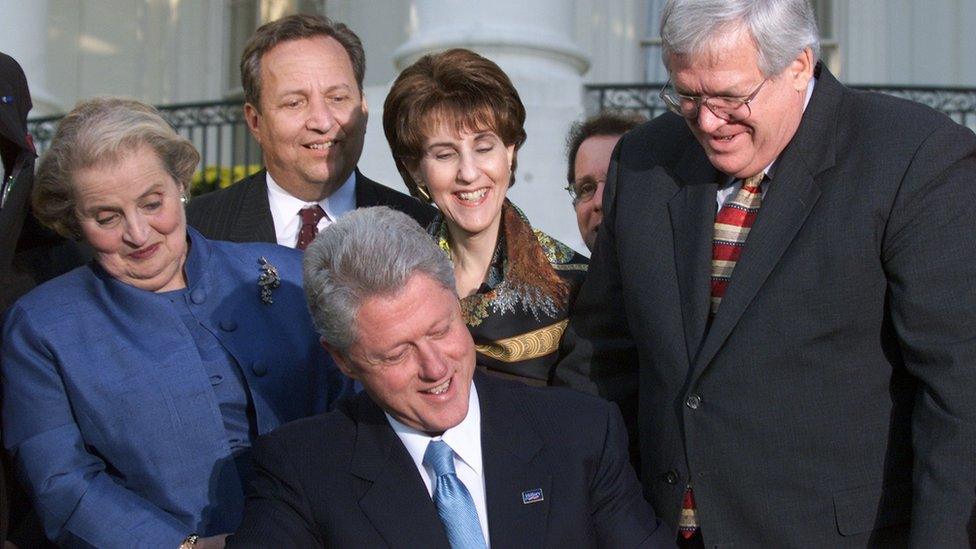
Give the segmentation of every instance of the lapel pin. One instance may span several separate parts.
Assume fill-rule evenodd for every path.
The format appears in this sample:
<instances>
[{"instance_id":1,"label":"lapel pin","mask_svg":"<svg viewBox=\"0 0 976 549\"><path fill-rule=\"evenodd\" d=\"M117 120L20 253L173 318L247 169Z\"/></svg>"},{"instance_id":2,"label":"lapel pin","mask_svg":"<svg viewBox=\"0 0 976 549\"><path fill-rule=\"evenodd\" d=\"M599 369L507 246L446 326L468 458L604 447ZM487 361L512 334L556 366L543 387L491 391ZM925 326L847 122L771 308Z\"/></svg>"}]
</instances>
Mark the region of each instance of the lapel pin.
<instances>
[{"instance_id":1,"label":"lapel pin","mask_svg":"<svg viewBox=\"0 0 976 549\"><path fill-rule=\"evenodd\" d=\"M269 262L264 257L260 257L259 261L260 267L260 275L258 280L258 284L260 288L260 298L263 303L269 305L273 304L272 291L280 286L280 277L277 268Z\"/></svg>"},{"instance_id":2,"label":"lapel pin","mask_svg":"<svg viewBox=\"0 0 976 549\"><path fill-rule=\"evenodd\" d=\"M14 96L3 95L5 96L0 96L0 103L5 104L12 104L14 100Z\"/></svg>"},{"instance_id":3,"label":"lapel pin","mask_svg":"<svg viewBox=\"0 0 976 549\"><path fill-rule=\"evenodd\" d=\"M522 492L522 500L523 504L530 504L544 501L543 491L540 487L536 489Z\"/></svg>"}]
</instances>

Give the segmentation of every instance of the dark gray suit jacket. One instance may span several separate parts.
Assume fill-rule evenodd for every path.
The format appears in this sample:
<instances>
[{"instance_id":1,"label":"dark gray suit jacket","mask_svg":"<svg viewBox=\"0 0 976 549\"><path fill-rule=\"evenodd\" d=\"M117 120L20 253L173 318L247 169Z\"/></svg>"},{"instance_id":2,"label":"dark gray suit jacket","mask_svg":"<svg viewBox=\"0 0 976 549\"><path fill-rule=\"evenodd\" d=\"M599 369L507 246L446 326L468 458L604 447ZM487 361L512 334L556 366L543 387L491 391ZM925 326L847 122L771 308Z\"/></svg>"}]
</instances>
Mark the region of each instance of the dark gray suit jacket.
<instances>
[{"instance_id":1,"label":"dark gray suit jacket","mask_svg":"<svg viewBox=\"0 0 976 549\"><path fill-rule=\"evenodd\" d=\"M193 198L187 206L188 222L209 239L239 242L276 242L274 225L267 196L266 170L262 170L235 183L229 187ZM436 210L411 197L366 178L356 170L356 208L383 205L402 211L415 219L424 228L433 220Z\"/></svg>"},{"instance_id":2,"label":"dark gray suit jacket","mask_svg":"<svg viewBox=\"0 0 976 549\"><path fill-rule=\"evenodd\" d=\"M598 399L561 389L537 388L476 374L475 378L481 409L481 435L490 541L493 547L672 547L670 532L654 517L628 461L624 426L616 407ZM334 413L296 421L261 438L255 447L256 476L240 530L228 540L228 547L359 547L450 548L435 507L414 462L380 410L364 392L350 399L339 403ZM523 492L542 489L542 501L523 503Z\"/></svg>"},{"instance_id":3,"label":"dark gray suit jacket","mask_svg":"<svg viewBox=\"0 0 976 549\"><path fill-rule=\"evenodd\" d=\"M760 210L717 315L709 327L709 277L717 181L722 180L681 118L669 113L640 127L621 139L611 163L604 201L604 218L587 279L576 302L556 372L557 382L600 393L623 404L639 434L643 485L658 514L675 527L686 483L693 483L706 546L861 546L911 540L919 546L962 546L974 539L976 491L976 221L972 205L976 181L976 138L971 131L916 103L845 88L823 67L796 135L780 156Z\"/></svg>"}]
</instances>

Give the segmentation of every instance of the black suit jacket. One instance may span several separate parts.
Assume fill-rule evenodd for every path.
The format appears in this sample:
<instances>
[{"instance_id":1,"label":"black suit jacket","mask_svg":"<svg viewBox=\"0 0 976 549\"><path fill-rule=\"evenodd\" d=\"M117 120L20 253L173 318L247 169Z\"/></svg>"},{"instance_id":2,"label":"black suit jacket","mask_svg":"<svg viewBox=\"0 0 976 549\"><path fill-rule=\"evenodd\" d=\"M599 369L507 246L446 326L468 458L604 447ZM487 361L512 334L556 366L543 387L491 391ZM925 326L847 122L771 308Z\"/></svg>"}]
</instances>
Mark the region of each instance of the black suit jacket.
<instances>
[{"instance_id":1,"label":"black suit jacket","mask_svg":"<svg viewBox=\"0 0 976 549\"><path fill-rule=\"evenodd\" d=\"M709 278L717 183L721 179L682 119L668 113L623 137L611 161L604 202L604 218L593 259L564 340L556 381L599 393L626 405L639 434L643 484L658 514L675 527L686 483L693 483L706 546L860 546L911 541L919 546L964 546L974 538L976 492L976 238L973 198L976 187L976 138L971 131L916 103L845 88L823 67L795 137L779 157L762 205L717 314L709 327Z\"/></svg>"},{"instance_id":2,"label":"black suit jacket","mask_svg":"<svg viewBox=\"0 0 976 549\"><path fill-rule=\"evenodd\" d=\"M276 236L267 193L266 170L262 170L223 189L195 197L187 205L188 222L209 239L243 242L265 242L276 243ZM411 197L366 178L356 170L356 208L384 205L402 211L415 219L424 228L433 220L436 210Z\"/></svg>"},{"instance_id":3,"label":"black suit jacket","mask_svg":"<svg viewBox=\"0 0 976 549\"><path fill-rule=\"evenodd\" d=\"M493 547L626 547L670 545L670 533L665 532L642 497L636 477L628 462L624 428L617 409L604 401L566 390L534 388L477 374L475 378L482 414L481 434L490 540ZM255 447L256 473L241 529L230 539L227 547L450 547L434 505L415 464L382 413L364 392L339 404L333 413L293 422L260 439ZM521 493L539 488L544 493L542 502L524 504Z\"/></svg>"}]
</instances>

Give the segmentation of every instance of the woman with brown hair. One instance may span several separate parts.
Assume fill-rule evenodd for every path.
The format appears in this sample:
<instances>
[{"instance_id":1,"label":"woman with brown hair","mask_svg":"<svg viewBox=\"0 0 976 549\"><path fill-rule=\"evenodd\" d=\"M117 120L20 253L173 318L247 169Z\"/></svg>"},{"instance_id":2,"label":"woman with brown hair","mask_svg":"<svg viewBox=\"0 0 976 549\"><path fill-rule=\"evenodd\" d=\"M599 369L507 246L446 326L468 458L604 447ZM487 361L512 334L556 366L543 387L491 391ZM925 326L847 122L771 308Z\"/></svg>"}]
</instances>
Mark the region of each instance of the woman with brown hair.
<instances>
[{"instance_id":1,"label":"woman with brown hair","mask_svg":"<svg viewBox=\"0 0 976 549\"><path fill-rule=\"evenodd\" d=\"M399 74L385 102L383 120L385 133L398 168L411 194L436 205L440 212L428 230L452 261L463 314L477 346L479 366L488 372L534 384L547 384L572 302L585 275L587 259L540 231L533 229L523 213L505 197L514 180L517 152L525 140L525 109L510 79L494 62L466 49L454 49L425 56Z\"/></svg>"}]
</instances>

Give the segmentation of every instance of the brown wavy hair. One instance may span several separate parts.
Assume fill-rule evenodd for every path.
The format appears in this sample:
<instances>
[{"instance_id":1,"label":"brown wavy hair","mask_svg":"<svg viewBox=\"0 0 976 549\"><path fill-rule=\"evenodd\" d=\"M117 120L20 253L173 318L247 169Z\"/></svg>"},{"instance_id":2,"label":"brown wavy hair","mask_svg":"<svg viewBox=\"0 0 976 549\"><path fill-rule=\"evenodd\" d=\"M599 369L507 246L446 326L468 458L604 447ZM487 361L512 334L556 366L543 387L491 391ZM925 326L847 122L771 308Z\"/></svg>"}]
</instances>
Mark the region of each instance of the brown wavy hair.
<instances>
[{"instance_id":1,"label":"brown wavy hair","mask_svg":"<svg viewBox=\"0 0 976 549\"><path fill-rule=\"evenodd\" d=\"M516 152L526 140L525 125L525 109L517 91L509 78L496 63L470 50L457 48L438 53L426 55L400 73L393 85L384 103L383 121L384 131L400 174L412 195L418 196L417 186L408 169L415 169L421 157L425 140L429 133L443 123L454 126L459 132L489 130L495 132L506 146L514 145ZM513 157L511 186L514 182L516 161Z\"/></svg>"}]
</instances>

